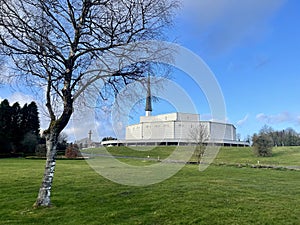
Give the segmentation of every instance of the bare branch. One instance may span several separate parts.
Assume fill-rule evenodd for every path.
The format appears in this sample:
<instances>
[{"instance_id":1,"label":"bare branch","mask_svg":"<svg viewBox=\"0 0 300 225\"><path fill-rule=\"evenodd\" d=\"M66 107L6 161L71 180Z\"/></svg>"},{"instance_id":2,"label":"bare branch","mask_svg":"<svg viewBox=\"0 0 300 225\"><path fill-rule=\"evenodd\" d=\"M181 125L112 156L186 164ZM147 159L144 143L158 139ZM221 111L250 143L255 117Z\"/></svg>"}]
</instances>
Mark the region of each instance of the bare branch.
<instances>
[{"instance_id":1,"label":"bare branch","mask_svg":"<svg viewBox=\"0 0 300 225\"><path fill-rule=\"evenodd\" d=\"M59 134L67 125L73 112L74 100L79 101L90 90L95 90L103 99L117 93L128 84L143 79L152 62L161 57L170 57L163 47L151 49L150 45L140 46L138 42L156 39L163 40L163 29L170 24L174 10L178 7L177 0L42 0L0 0L0 54L10 59L10 75L25 84L45 89L45 101L50 119L50 123L46 133L48 153L44 179L36 205L50 205L49 199L55 163L56 146ZM97 86L101 80L101 87Z\"/></svg>"},{"instance_id":2,"label":"bare branch","mask_svg":"<svg viewBox=\"0 0 300 225\"><path fill-rule=\"evenodd\" d=\"M192 127L189 132L189 136L191 139L192 143L196 144L195 154L197 157L198 164L199 164L201 159L203 156L205 152L205 148L204 146L209 138L209 134L207 125L203 124L204 123L199 122Z\"/></svg>"}]
</instances>

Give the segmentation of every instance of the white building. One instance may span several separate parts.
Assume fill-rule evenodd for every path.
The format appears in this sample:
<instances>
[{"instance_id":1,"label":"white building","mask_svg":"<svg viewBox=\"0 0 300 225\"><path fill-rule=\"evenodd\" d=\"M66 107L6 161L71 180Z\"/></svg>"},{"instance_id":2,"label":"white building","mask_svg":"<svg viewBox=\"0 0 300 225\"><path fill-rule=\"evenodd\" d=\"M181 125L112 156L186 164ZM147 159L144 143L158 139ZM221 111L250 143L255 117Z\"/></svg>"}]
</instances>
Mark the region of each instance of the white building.
<instances>
[{"instance_id":1,"label":"white building","mask_svg":"<svg viewBox=\"0 0 300 225\"><path fill-rule=\"evenodd\" d=\"M200 115L196 114L182 113L171 113L154 116L140 116L140 123L131 125L126 127L125 144L130 145L148 144L149 145L157 145L161 144L168 145L192 144L196 142L191 136L191 130L195 129L200 126L204 128L207 135L205 142L208 144L229 145L249 145L246 143L236 141L236 130L235 126L231 124L209 121L200 121Z\"/></svg>"},{"instance_id":2,"label":"white building","mask_svg":"<svg viewBox=\"0 0 300 225\"><path fill-rule=\"evenodd\" d=\"M250 144L246 142L241 142L236 140L236 130L235 126L231 124L209 121L200 121L200 114L181 113L177 112L153 116L151 115L152 109L150 87L150 82L148 79L148 88L145 111L146 111L146 115L140 117L140 122L137 124L130 125L126 127L125 140L119 140L102 142L103 145L185 145L194 144L197 142L191 136L191 130L195 129L200 126L205 129L206 136L205 140L205 144L233 146L247 146Z\"/></svg>"},{"instance_id":3,"label":"white building","mask_svg":"<svg viewBox=\"0 0 300 225\"><path fill-rule=\"evenodd\" d=\"M84 138L80 140L76 140L74 143L75 144L77 144L80 149L89 148L94 148L102 146L100 142L96 142L92 140L92 131L90 130L88 134L88 137L86 138Z\"/></svg>"},{"instance_id":4,"label":"white building","mask_svg":"<svg viewBox=\"0 0 300 225\"><path fill-rule=\"evenodd\" d=\"M236 131L235 127L231 124L218 123L209 121L200 121L200 117L198 114L178 113L171 113L167 114L153 116L144 116L140 117L140 123L132 125L126 127L126 135L125 139L128 140L179 140L183 141L184 140L188 141L191 139L190 134L191 130L198 126L202 124L205 129L208 135L208 139L219 140L219 141L226 140L236 140Z\"/></svg>"}]
</instances>

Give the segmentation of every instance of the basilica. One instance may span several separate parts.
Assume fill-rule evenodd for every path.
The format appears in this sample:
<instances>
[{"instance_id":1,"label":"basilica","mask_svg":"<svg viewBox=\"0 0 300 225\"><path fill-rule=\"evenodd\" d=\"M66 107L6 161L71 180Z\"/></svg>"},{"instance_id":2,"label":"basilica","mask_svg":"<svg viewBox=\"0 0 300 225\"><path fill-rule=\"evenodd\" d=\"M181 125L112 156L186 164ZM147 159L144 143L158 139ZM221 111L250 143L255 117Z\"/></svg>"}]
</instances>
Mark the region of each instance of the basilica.
<instances>
[{"instance_id":1,"label":"basilica","mask_svg":"<svg viewBox=\"0 0 300 225\"><path fill-rule=\"evenodd\" d=\"M106 146L117 145L133 146L144 145L188 145L197 144L197 140L190 134L198 130L199 128L204 129L205 137L202 143L209 145L232 146L249 146L249 142L242 142L236 139L236 128L233 124L211 121L200 121L200 114L196 114L177 112L158 115L152 115L152 108L151 97L150 82L148 79L148 87L146 101L145 116L141 116L138 124L133 124L126 127L125 140L115 140L102 142L102 145Z\"/></svg>"}]
</instances>

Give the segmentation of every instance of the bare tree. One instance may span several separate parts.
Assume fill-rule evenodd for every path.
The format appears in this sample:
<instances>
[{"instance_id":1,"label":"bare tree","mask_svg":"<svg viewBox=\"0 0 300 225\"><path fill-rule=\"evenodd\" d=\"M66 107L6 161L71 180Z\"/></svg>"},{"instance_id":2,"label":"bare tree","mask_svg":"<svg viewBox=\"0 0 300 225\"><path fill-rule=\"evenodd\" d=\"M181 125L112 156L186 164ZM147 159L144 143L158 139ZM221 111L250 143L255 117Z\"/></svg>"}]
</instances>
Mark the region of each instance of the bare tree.
<instances>
[{"instance_id":1,"label":"bare tree","mask_svg":"<svg viewBox=\"0 0 300 225\"><path fill-rule=\"evenodd\" d=\"M205 152L205 142L208 140L209 136L208 132L207 127L206 125L202 123L198 123L189 130L189 136L191 139L193 144L196 144L195 154L197 158L197 163L200 164L201 159L203 156Z\"/></svg>"},{"instance_id":2,"label":"bare tree","mask_svg":"<svg viewBox=\"0 0 300 225\"><path fill-rule=\"evenodd\" d=\"M75 102L79 101L80 97L84 97L86 90L100 79L103 85L102 89L97 91L104 100L107 93L116 93L125 85L143 78L148 59L141 56L131 57L130 52L136 52L140 45L131 44L140 41L163 38L163 28L170 24L174 10L178 6L178 2L169 0L22 0L0 0L0 53L4 56L11 66L9 77L17 78L18 82L32 87L33 91L45 93L45 103L50 121L48 129L44 132L46 137L47 157L44 176L35 206L47 206L51 204L50 195L56 162L55 161L57 143L59 135L68 123L73 112ZM157 55L154 51L152 55Z\"/></svg>"}]
</instances>

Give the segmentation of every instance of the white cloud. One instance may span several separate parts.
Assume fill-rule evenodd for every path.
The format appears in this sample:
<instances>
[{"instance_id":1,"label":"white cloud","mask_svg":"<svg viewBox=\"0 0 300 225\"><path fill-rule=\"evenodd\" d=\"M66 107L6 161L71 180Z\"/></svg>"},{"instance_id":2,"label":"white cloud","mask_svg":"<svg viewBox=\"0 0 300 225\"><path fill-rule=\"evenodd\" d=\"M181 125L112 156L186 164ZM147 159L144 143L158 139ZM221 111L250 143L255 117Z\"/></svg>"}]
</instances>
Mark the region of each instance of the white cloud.
<instances>
[{"instance_id":1,"label":"white cloud","mask_svg":"<svg viewBox=\"0 0 300 225\"><path fill-rule=\"evenodd\" d=\"M7 99L8 100L10 104L15 104L13 103L17 102L19 103L21 107L26 103L28 104L32 102L32 101L36 101L33 96L24 94L20 92L16 92L10 93L9 92L5 94L3 93L1 93L5 95L1 95L6 97L1 97L0 95L0 101ZM8 97L7 95L8 93Z\"/></svg>"},{"instance_id":2,"label":"white cloud","mask_svg":"<svg viewBox=\"0 0 300 225\"><path fill-rule=\"evenodd\" d=\"M257 114L256 119L260 122L268 124L273 124L286 123L291 123L295 125L299 125L300 123L300 116L294 115L288 112L281 112L281 113L274 115L267 115L263 113L261 113Z\"/></svg>"},{"instance_id":3,"label":"white cloud","mask_svg":"<svg viewBox=\"0 0 300 225\"><path fill-rule=\"evenodd\" d=\"M111 124L110 113L108 113L98 109L98 108L85 107L80 110L75 110L71 119L67 127L63 130L68 136L68 140L72 141L79 140L83 139L88 137L88 134L91 129L92 133L92 141L101 141L103 137L107 136L111 136L116 137L119 139L125 138L120 135L119 131L113 129L113 125ZM124 132L126 128L121 124L120 130Z\"/></svg>"},{"instance_id":4,"label":"white cloud","mask_svg":"<svg viewBox=\"0 0 300 225\"><path fill-rule=\"evenodd\" d=\"M20 92L17 92L13 93L10 97L9 95L8 99L11 104L17 102L22 106L27 103L28 104L32 102L32 101L36 101L33 96L24 94Z\"/></svg>"},{"instance_id":5,"label":"white cloud","mask_svg":"<svg viewBox=\"0 0 300 225\"><path fill-rule=\"evenodd\" d=\"M238 126L242 126L243 125L247 122L249 118L249 114L248 114L246 115L245 116L245 117L238 121L237 124Z\"/></svg>"},{"instance_id":6,"label":"white cloud","mask_svg":"<svg viewBox=\"0 0 300 225\"><path fill-rule=\"evenodd\" d=\"M268 22L273 14L281 7L285 0L242 0L220 0L216 1L206 0L197 1L193 0L182 0L184 7L182 20L184 20L184 25L190 28L189 32L197 38L202 47L207 47L209 51L216 53L226 51L239 45L243 42L247 42L255 40L259 40L265 35L268 30Z\"/></svg>"}]
</instances>

